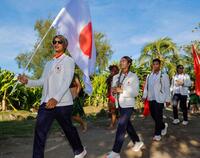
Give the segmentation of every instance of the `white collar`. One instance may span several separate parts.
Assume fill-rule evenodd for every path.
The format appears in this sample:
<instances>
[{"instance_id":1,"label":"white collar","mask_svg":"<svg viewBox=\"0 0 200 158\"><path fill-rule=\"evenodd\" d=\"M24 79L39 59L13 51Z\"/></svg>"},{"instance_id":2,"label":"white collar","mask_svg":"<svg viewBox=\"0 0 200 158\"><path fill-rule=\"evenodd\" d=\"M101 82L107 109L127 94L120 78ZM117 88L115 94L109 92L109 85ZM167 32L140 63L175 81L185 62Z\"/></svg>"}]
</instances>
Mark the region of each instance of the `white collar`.
<instances>
[{"instance_id":1,"label":"white collar","mask_svg":"<svg viewBox=\"0 0 200 158\"><path fill-rule=\"evenodd\" d=\"M56 60L54 61L59 60L63 59L63 57L67 56L63 53L60 57L56 58L54 56L53 60Z\"/></svg>"}]
</instances>

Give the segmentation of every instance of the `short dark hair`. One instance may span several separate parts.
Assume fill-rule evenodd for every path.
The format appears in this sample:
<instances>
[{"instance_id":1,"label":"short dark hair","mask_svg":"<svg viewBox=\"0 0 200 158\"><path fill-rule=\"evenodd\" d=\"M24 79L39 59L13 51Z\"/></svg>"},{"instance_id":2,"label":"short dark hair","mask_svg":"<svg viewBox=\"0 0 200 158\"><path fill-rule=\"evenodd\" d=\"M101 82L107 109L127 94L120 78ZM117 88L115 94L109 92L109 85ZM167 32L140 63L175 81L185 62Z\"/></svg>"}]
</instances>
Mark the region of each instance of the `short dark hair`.
<instances>
[{"instance_id":1,"label":"short dark hair","mask_svg":"<svg viewBox=\"0 0 200 158\"><path fill-rule=\"evenodd\" d=\"M160 64L161 64L161 60L158 58L154 58L156 59L153 59L152 63L157 62Z\"/></svg>"},{"instance_id":2,"label":"short dark hair","mask_svg":"<svg viewBox=\"0 0 200 158\"><path fill-rule=\"evenodd\" d=\"M63 42L64 50L65 51L66 51L68 44L68 40L62 35L56 35L54 36L52 41L53 41L57 38L58 38Z\"/></svg>"},{"instance_id":3,"label":"short dark hair","mask_svg":"<svg viewBox=\"0 0 200 158\"><path fill-rule=\"evenodd\" d=\"M122 58L126 59L128 63L130 63L129 69L131 67L132 63L132 59L128 56L123 56Z\"/></svg>"},{"instance_id":4,"label":"short dark hair","mask_svg":"<svg viewBox=\"0 0 200 158\"><path fill-rule=\"evenodd\" d=\"M119 69L117 65L110 65L109 68L110 72L114 67L119 73Z\"/></svg>"},{"instance_id":5,"label":"short dark hair","mask_svg":"<svg viewBox=\"0 0 200 158\"><path fill-rule=\"evenodd\" d=\"M181 67L185 68L184 67L182 64L178 64L180 65L177 65L176 69L177 67L177 69Z\"/></svg>"}]
</instances>

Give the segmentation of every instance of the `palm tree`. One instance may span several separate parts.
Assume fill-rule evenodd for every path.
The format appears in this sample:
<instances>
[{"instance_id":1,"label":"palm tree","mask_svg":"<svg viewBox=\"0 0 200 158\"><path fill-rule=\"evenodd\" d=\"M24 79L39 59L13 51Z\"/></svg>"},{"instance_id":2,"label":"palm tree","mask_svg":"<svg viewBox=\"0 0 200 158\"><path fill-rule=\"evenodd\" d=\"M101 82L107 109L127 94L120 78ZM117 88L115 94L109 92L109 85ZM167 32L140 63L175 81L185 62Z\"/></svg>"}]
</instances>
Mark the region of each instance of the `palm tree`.
<instances>
[{"instance_id":1,"label":"palm tree","mask_svg":"<svg viewBox=\"0 0 200 158\"><path fill-rule=\"evenodd\" d=\"M144 46L144 47L141 52L141 54L139 58L139 64L142 65L149 67L151 62L154 58L159 58L163 63L162 67L168 72L171 77L175 72L176 70L176 65L178 62L179 58L178 49L176 45L170 38L166 37L165 38L161 38Z\"/></svg>"},{"instance_id":2,"label":"palm tree","mask_svg":"<svg viewBox=\"0 0 200 158\"><path fill-rule=\"evenodd\" d=\"M184 66L187 74L188 73L191 77L193 80L195 77L194 71L193 58L192 52L191 48L193 43L196 46L197 50L200 50L200 41L192 41L191 43L187 45L184 45L180 48L182 48L184 52L185 53L181 55L182 63Z\"/></svg>"},{"instance_id":3,"label":"palm tree","mask_svg":"<svg viewBox=\"0 0 200 158\"><path fill-rule=\"evenodd\" d=\"M100 73L105 70L108 65L108 63L112 56L113 52L113 51L110 45L108 40L107 39L106 35L100 32L95 32L94 36L95 38L96 54L97 52L96 63L96 67L98 68L99 72Z\"/></svg>"}]
</instances>

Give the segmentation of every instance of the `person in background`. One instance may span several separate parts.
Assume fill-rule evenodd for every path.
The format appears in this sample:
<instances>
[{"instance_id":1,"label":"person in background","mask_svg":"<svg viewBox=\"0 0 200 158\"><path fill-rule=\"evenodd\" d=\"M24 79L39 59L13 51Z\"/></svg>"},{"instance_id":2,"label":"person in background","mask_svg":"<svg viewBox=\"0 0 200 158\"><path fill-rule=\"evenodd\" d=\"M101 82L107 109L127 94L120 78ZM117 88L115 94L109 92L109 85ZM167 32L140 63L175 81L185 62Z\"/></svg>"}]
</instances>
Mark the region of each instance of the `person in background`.
<instances>
[{"instance_id":1,"label":"person in background","mask_svg":"<svg viewBox=\"0 0 200 158\"><path fill-rule=\"evenodd\" d=\"M163 113L164 105L165 103L168 107L170 104L170 99L171 101L170 94L170 83L168 75L165 73L161 72L161 60L157 58L153 60L152 69L152 70L151 74L148 75L146 81L143 94L143 97L142 97L145 102L146 98L149 102L149 106L151 115L155 123L155 130L153 138L154 141L160 141L162 137L160 136L163 136L167 134L167 132L168 124L163 122Z\"/></svg>"},{"instance_id":2,"label":"person in background","mask_svg":"<svg viewBox=\"0 0 200 158\"><path fill-rule=\"evenodd\" d=\"M117 65L110 65L109 68L110 74L107 79L106 81L107 85L107 91L108 103L108 107L109 113L111 116L111 121L109 126L108 129L114 129L115 125L117 121L117 110L115 104L115 99L111 92L111 85L113 80L113 76L119 73L119 69Z\"/></svg>"},{"instance_id":3,"label":"person in background","mask_svg":"<svg viewBox=\"0 0 200 158\"><path fill-rule=\"evenodd\" d=\"M185 125L189 124L188 123L188 116L187 99L189 91L189 87L191 86L191 82L190 78L188 74L184 73L184 66L182 65L177 65L177 73L173 76L171 84L171 90L173 95L172 99L173 109L173 113L174 117L173 124L175 124L175 125L180 123L180 121L178 117L178 105L180 105L180 107L183 113L183 120L182 124Z\"/></svg>"},{"instance_id":4,"label":"person in background","mask_svg":"<svg viewBox=\"0 0 200 158\"><path fill-rule=\"evenodd\" d=\"M83 107L84 105L84 93L78 76L75 74L73 78L72 82L70 86L70 90L73 98L74 103L73 106L72 119L80 124L82 128L82 131L85 132L87 131L87 123L81 118L86 115L85 114Z\"/></svg>"},{"instance_id":5,"label":"person in background","mask_svg":"<svg viewBox=\"0 0 200 158\"><path fill-rule=\"evenodd\" d=\"M192 114L197 113L198 113L199 109L198 105L199 103L199 96L196 94L195 89L195 85L193 80L191 84L189 98L190 98L189 101L189 108L190 106L189 110L191 107L191 112Z\"/></svg>"}]
</instances>

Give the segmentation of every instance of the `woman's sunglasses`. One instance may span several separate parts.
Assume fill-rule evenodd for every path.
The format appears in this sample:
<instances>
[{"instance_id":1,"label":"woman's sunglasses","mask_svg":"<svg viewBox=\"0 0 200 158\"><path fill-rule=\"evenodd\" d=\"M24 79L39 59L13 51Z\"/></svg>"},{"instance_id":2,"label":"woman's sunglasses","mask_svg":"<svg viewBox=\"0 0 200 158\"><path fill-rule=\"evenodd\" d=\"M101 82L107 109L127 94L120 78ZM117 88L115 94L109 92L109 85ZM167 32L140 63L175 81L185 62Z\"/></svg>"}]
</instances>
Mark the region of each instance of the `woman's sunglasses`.
<instances>
[{"instance_id":1,"label":"woman's sunglasses","mask_svg":"<svg viewBox=\"0 0 200 158\"><path fill-rule=\"evenodd\" d=\"M52 43L54 44L52 45L59 44L63 44L63 41L54 40Z\"/></svg>"}]
</instances>

